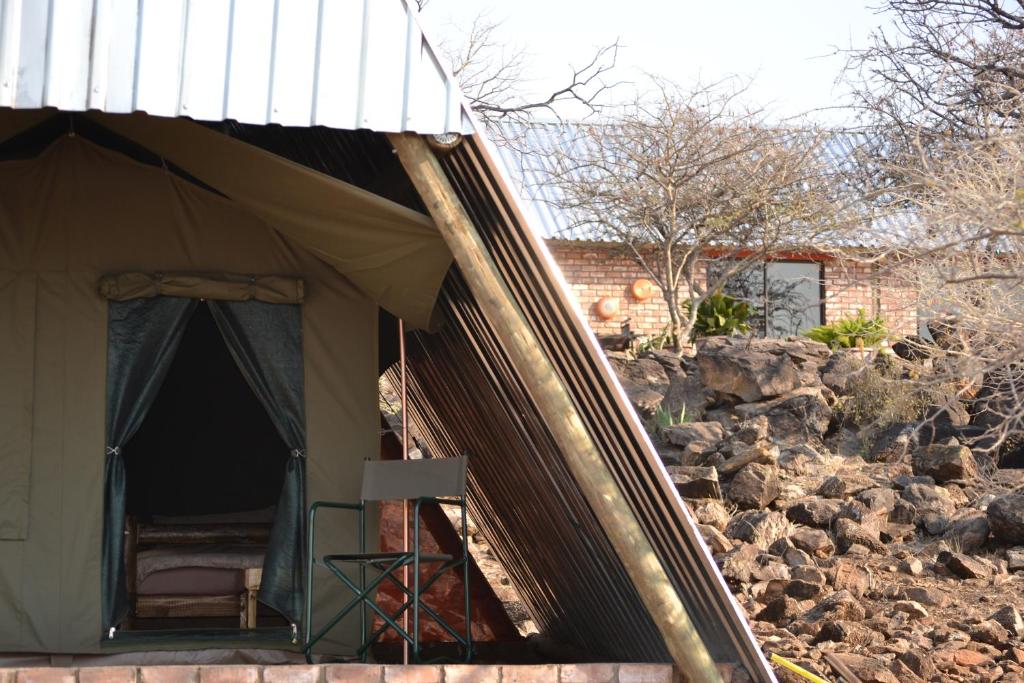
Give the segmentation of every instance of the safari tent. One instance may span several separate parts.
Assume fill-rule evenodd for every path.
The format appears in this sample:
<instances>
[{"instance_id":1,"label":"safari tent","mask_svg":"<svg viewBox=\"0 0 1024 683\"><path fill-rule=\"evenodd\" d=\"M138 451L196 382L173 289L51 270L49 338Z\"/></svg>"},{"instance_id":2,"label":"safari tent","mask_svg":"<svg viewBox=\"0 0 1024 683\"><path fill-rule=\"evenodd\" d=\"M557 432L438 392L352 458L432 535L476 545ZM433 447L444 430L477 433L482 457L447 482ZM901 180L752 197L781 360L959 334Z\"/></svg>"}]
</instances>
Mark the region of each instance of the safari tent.
<instances>
[{"instance_id":1,"label":"safari tent","mask_svg":"<svg viewBox=\"0 0 1024 683\"><path fill-rule=\"evenodd\" d=\"M275 646L290 649L303 624L305 519L309 500L356 500L361 462L379 454L378 376L394 370L397 319L404 323L411 414L432 457L470 456L470 508L543 631L600 659L675 662L690 680L721 680L718 665L741 666L756 680L773 680L757 645L539 237L527 226L500 162L418 28L415 10L401 0L347 3L205 2L6 2L0 3L0 480L0 652L85 654L152 648L152 641L133 639L129 614L139 568L128 563L140 532L133 521L232 515L266 531L258 585L250 587L262 613L290 633ZM314 585L313 622L328 614L337 592L319 579ZM339 629L323 650L342 652L358 639L354 623ZM356 528L339 518L325 535L333 545L352 543ZM197 632L160 647L213 648L209 635Z\"/></svg>"}]
</instances>

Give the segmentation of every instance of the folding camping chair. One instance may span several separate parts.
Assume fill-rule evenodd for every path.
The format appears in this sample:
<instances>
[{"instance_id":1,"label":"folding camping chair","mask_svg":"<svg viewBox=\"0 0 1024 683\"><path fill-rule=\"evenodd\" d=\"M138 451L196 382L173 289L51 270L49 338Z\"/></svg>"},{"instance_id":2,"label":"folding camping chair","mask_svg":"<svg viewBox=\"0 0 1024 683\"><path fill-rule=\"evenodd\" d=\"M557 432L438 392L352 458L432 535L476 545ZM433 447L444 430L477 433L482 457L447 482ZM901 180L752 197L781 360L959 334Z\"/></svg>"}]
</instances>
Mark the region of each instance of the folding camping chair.
<instances>
[{"instance_id":1,"label":"folding camping chair","mask_svg":"<svg viewBox=\"0 0 1024 683\"><path fill-rule=\"evenodd\" d=\"M359 607L361 643L356 655L365 661L370 646L390 627L410 644L412 661L421 662L420 615L424 612L454 638L465 651L463 661L470 661L472 654L468 549L465 493L467 457L454 458L365 462L360 503L314 502L309 511L308 546L304 651L307 661L312 661L311 648L352 611ZM405 552L366 553L365 513L367 501L415 500L412 548ZM420 511L423 504L451 505L461 508L461 555L423 554L420 547ZM359 516L359 553L327 554L318 559L314 555L316 512L321 508L357 511ZM432 608L423 602L422 597L445 572L460 568L463 574L466 634L460 634ZM326 568L355 596L314 634L311 627L312 599L312 574L314 567ZM406 600L390 615L374 600L374 593L387 580L400 589ZM372 633L367 632L366 607L380 616L384 624ZM405 586L395 572L406 566L411 567L413 587ZM403 628L398 619L410 608L412 613L412 634ZM358 583L348 576L340 567L347 564L358 566ZM420 576L420 566L437 564L437 569L423 581ZM367 583L367 568L375 570L379 574Z\"/></svg>"}]
</instances>

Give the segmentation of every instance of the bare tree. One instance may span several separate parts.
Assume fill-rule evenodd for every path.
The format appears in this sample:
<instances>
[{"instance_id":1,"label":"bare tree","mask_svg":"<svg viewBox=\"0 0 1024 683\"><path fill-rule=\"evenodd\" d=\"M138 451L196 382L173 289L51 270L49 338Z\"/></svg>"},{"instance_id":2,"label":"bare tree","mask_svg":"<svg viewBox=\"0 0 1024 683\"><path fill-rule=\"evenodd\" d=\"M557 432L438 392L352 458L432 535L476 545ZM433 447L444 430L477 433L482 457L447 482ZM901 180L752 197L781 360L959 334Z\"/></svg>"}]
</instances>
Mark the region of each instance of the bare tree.
<instances>
[{"instance_id":1,"label":"bare tree","mask_svg":"<svg viewBox=\"0 0 1024 683\"><path fill-rule=\"evenodd\" d=\"M917 310L923 314L937 343L921 343L914 353L930 358L926 365L897 381L917 383L923 394L946 397L947 409L963 400L973 412L968 430L979 450L1002 450L1009 439L1020 442L1024 433L1024 125L1024 3L1020 0L886 0L881 8L896 20L892 29L876 33L871 47L851 53L846 75L855 82L865 121L871 126L873 145L864 156L866 190L887 207L915 216L891 250L900 271L891 273L918 291Z\"/></svg>"},{"instance_id":2,"label":"bare tree","mask_svg":"<svg viewBox=\"0 0 1024 683\"><path fill-rule=\"evenodd\" d=\"M922 165L912 172L905 199L913 203L922 220L908 237L914 267L905 271L920 292L919 308L928 313L939 344L921 349L932 356L932 367L916 380L931 385L943 383L957 387L957 399L969 400L974 406L975 443L986 449L998 449L1009 439L1024 434L1024 131L1012 131L968 144L947 144L940 154L922 154Z\"/></svg>"},{"instance_id":3,"label":"bare tree","mask_svg":"<svg viewBox=\"0 0 1024 683\"><path fill-rule=\"evenodd\" d=\"M511 122L522 123L539 116L560 121L564 108L574 107L573 115L579 117L600 111L606 104L605 97L618 83L610 78L616 64L619 46L617 41L596 49L590 57L575 65L568 65L565 77L561 84L540 95L526 91L530 79L530 59L526 50L503 37L503 24L486 12L478 13L467 28L457 30L440 44L440 48L471 107L487 127L490 136L500 143L515 144L508 134L510 129L499 124ZM421 9L430 0L418 0Z\"/></svg>"},{"instance_id":4,"label":"bare tree","mask_svg":"<svg viewBox=\"0 0 1024 683\"><path fill-rule=\"evenodd\" d=\"M653 96L639 98L605 123L580 126L581 138L576 144L556 150L554 182L560 194L559 206L572 217L573 227L582 226L602 238L621 243L660 288L670 316L670 335L677 345L686 338L694 324L700 302L747 269L778 252L818 244L840 229L847 212L826 173L826 166L817 150L822 136L812 130L781 129L767 125L761 112L741 104L746 86L730 81L684 90L668 82L656 80Z\"/></svg>"},{"instance_id":5,"label":"bare tree","mask_svg":"<svg viewBox=\"0 0 1024 683\"><path fill-rule=\"evenodd\" d=\"M878 10L894 20L891 28L876 30L870 47L850 52L845 76L855 85L858 103L870 123L885 130L908 147L953 137L975 139L997 131L1019 126L1024 112L1024 3L1019 0L884 0Z\"/></svg>"}]
</instances>

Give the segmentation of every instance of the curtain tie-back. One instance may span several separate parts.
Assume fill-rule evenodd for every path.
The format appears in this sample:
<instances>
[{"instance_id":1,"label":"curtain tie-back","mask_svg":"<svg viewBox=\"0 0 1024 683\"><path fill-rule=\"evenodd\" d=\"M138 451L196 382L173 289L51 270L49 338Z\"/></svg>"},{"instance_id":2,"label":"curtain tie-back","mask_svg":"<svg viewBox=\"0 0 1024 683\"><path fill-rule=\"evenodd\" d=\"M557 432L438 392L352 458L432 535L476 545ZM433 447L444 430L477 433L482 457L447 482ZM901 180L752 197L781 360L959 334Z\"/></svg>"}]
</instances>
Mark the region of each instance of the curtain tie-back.
<instances>
[{"instance_id":1,"label":"curtain tie-back","mask_svg":"<svg viewBox=\"0 0 1024 683\"><path fill-rule=\"evenodd\" d=\"M291 456L294 457L305 457L305 451L302 449L293 449L291 452Z\"/></svg>"},{"instance_id":2,"label":"curtain tie-back","mask_svg":"<svg viewBox=\"0 0 1024 683\"><path fill-rule=\"evenodd\" d=\"M121 448L118 446L109 446L105 448L105 455L121 455Z\"/></svg>"}]
</instances>

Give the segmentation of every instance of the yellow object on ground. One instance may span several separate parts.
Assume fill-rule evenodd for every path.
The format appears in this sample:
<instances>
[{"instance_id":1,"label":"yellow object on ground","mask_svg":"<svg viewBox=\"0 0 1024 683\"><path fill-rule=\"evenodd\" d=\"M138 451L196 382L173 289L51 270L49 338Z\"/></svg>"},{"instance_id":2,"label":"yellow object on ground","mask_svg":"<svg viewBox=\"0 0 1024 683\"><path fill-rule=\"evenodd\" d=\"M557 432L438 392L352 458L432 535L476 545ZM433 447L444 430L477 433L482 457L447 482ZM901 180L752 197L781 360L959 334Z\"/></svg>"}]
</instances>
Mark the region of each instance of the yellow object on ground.
<instances>
[{"instance_id":1,"label":"yellow object on ground","mask_svg":"<svg viewBox=\"0 0 1024 683\"><path fill-rule=\"evenodd\" d=\"M779 665L815 683L829 683L827 680L816 675L776 654L772 654L770 658L771 662Z\"/></svg>"}]
</instances>

